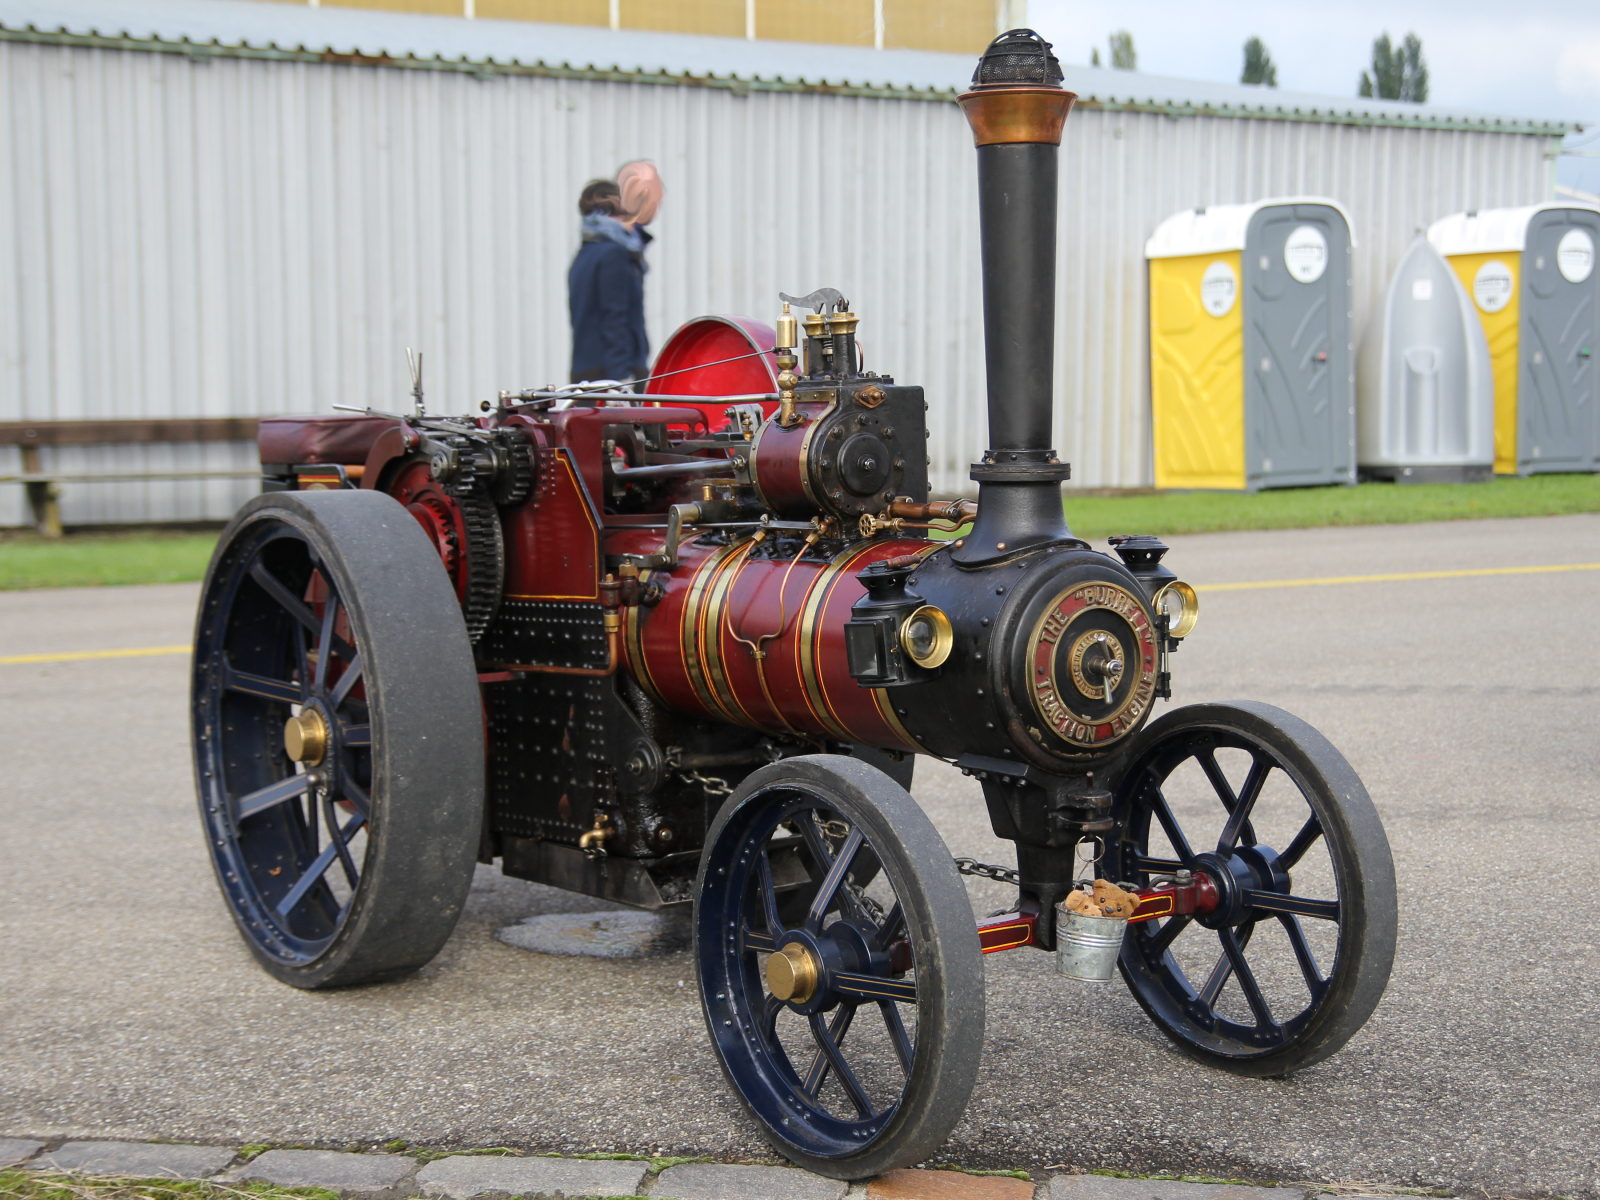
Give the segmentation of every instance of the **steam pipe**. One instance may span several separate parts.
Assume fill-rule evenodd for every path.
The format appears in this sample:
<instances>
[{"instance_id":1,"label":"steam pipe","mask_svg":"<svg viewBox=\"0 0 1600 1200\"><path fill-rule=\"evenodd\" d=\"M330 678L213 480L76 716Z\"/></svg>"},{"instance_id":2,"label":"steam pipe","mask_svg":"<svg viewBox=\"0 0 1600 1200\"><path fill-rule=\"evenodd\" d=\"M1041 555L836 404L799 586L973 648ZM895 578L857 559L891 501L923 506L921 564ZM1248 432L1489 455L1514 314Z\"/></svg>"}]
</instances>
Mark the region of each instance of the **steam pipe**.
<instances>
[{"instance_id":1,"label":"steam pipe","mask_svg":"<svg viewBox=\"0 0 1600 1200\"><path fill-rule=\"evenodd\" d=\"M1071 473L1052 448L1054 313L1059 144L1064 123L1076 96L1060 87L1062 73L1048 43L1031 30L1013 30L996 38L980 60L970 91L959 98L977 145L989 439L989 448L969 476L979 484L979 517L973 530L951 554L956 562L971 566L1009 557L1022 548L1072 539L1062 512L1060 485Z\"/></svg>"}]
</instances>

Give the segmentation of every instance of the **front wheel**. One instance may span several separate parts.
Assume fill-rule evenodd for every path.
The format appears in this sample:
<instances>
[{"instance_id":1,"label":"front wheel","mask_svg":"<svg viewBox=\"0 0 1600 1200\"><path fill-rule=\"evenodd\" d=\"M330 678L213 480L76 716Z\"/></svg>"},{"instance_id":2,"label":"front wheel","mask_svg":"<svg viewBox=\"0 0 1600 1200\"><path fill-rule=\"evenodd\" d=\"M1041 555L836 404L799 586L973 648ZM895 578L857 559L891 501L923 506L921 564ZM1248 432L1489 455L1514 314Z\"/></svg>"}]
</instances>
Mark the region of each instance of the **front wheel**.
<instances>
[{"instance_id":1,"label":"front wheel","mask_svg":"<svg viewBox=\"0 0 1600 1200\"><path fill-rule=\"evenodd\" d=\"M1121 973L1146 1013L1186 1054L1236 1074L1260 1077L1284 1076L1333 1055L1363 1026L1382 996L1392 967L1397 925L1396 873L1381 821L1357 774L1336 748L1311 726L1279 708L1252 702L1191 705L1168 714L1142 732L1117 793L1117 812L1125 820L1123 837L1106 850L1105 875L1146 885L1152 874L1205 873L1217 883L1218 905L1212 912L1130 925L1120 957Z\"/></svg>"},{"instance_id":2,"label":"front wheel","mask_svg":"<svg viewBox=\"0 0 1600 1200\"><path fill-rule=\"evenodd\" d=\"M482 719L475 669L460 608L438 557L412 516L386 494L350 491L270 493L247 504L223 533L202 590L192 671L193 742L200 813L219 886L245 942L267 971L295 987L318 988L395 979L425 964L449 938L470 889L481 821L484 769Z\"/></svg>"},{"instance_id":3,"label":"front wheel","mask_svg":"<svg viewBox=\"0 0 1600 1200\"><path fill-rule=\"evenodd\" d=\"M857 759L832 755L790 758L748 776L718 813L703 851L695 911L695 953L705 1021L724 1074L775 1148L801 1166L835 1179L859 1179L926 1159L942 1143L965 1111L981 1058L985 1005L983 968L971 906L947 848L922 810L900 785Z\"/></svg>"}]
</instances>

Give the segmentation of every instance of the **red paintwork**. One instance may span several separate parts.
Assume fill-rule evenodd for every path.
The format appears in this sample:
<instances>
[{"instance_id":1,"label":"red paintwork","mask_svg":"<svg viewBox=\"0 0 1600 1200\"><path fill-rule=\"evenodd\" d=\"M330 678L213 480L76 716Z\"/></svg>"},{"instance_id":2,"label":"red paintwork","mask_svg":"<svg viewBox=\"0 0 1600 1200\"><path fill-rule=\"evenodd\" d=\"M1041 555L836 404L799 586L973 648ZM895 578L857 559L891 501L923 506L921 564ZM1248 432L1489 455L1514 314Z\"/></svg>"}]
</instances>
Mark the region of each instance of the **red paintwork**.
<instances>
[{"instance_id":1,"label":"red paintwork","mask_svg":"<svg viewBox=\"0 0 1600 1200\"><path fill-rule=\"evenodd\" d=\"M1013 912L978 923L978 930L981 952L987 954L1008 950L1031 944L1035 936L1037 913Z\"/></svg>"},{"instance_id":2,"label":"red paintwork","mask_svg":"<svg viewBox=\"0 0 1600 1200\"><path fill-rule=\"evenodd\" d=\"M391 423L382 429L367 451L364 460L365 465L360 484L363 489L374 490L387 490L389 480L384 478L387 468L395 461L416 447L420 442L420 437L415 431L396 423Z\"/></svg>"},{"instance_id":3,"label":"red paintwork","mask_svg":"<svg viewBox=\"0 0 1600 1200\"><path fill-rule=\"evenodd\" d=\"M1219 897L1215 882L1205 873L1196 871L1189 886L1166 884L1139 890L1140 903L1129 923L1158 919L1163 916L1211 912L1218 906Z\"/></svg>"},{"instance_id":4,"label":"red paintwork","mask_svg":"<svg viewBox=\"0 0 1600 1200\"><path fill-rule=\"evenodd\" d=\"M751 318L728 315L694 317L670 336L656 360L645 394L721 396L777 392L777 373L774 328ZM713 429L725 424L726 400L699 405ZM741 358L730 363L721 361L757 351L765 351L764 357ZM769 416L776 407L776 401L762 402L763 416ZM703 363L718 363L714 366L697 366Z\"/></svg>"},{"instance_id":5,"label":"red paintwork","mask_svg":"<svg viewBox=\"0 0 1600 1200\"><path fill-rule=\"evenodd\" d=\"M598 515L568 448L538 447L535 488L527 501L504 518L506 560L504 594L509 599L599 600L600 567Z\"/></svg>"},{"instance_id":6,"label":"red paintwork","mask_svg":"<svg viewBox=\"0 0 1600 1200\"><path fill-rule=\"evenodd\" d=\"M803 420L786 430L773 421L763 425L755 441L752 451L757 489L766 504L781 517L787 519L805 519L817 513L818 507L806 494L805 467L802 457L817 422L832 407L830 403L801 403L794 407Z\"/></svg>"},{"instance_id":7,"label":"red paintwork","mask_svg":"<svg viewBox=\"0 0 1600 1200\"><path fill-rule=\"evenodd\" d=\"M649 576L667 589L659 605L632 613L624 641L626 667L670 708L777 733L789 732L904 751L920 748L883 708L892 704L892 691L862 688L848 674L842 630L854 602L866 592L855 576L872 561L927 549L927 542L877 542L853 547L830 563L750 558L748 538L730 547L685 545L676 571ZM633 528L607 531L607 554L646 553L660 550L665 531ZM758 662L740 638L760 642L765 657ZM760 640L781 628L780 636Z\"/></svg>"}]
</instances>

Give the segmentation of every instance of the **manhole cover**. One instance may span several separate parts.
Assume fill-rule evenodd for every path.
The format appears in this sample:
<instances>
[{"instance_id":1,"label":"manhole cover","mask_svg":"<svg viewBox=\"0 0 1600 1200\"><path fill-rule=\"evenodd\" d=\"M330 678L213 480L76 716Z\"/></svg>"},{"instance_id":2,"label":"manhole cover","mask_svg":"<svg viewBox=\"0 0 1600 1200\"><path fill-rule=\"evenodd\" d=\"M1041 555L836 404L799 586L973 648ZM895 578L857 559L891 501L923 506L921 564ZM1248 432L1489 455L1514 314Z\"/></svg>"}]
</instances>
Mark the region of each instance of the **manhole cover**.
<instances>
[{"instance_id":1,"label":"manhole cover","mask_svg":"<svg viewBox=\"0 0 1600 1200\"><path fill-rule=\"evenodd\" d=\"M637 958L659 956L687 949L693 937L688 913L671 915L643 912L609 911L603 912L552 914L529 917L517 924L496 930L495 937L500 941L522 949L545 954L610 958Z\"/></svg>"}]
</instances>

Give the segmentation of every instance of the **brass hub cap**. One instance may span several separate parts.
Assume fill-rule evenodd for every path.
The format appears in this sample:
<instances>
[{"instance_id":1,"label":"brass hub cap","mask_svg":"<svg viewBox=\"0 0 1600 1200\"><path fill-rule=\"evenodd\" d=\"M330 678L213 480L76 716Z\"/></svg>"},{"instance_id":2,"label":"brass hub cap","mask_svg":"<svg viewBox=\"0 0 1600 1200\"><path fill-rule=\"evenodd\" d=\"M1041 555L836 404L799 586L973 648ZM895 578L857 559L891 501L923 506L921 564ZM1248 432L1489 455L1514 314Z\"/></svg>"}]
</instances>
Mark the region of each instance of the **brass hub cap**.
<instances>
[{"instance_id":1,"label":"brass hub cap","mask_svg":"<svg viewBox=\"0 0 1600 1200\"><path fill-rule=\"evenodd\" d=\"M765 971L768 990L779 1000L803 1004L810 1000L816 989L819 973L819 964L813 955L802 945L791 943L769 957L766 962Z\"/></svg>"},{"instance_id":2,"label":"brass hub cap","mask_svg":"<svg viewBox=\"0 0 1600 1200\"><path fill-rule=\"evenodd\" d=\"M321 713L313 708L307 708L299 715L288 720L285 727L284 738L285 750L291 759L309 766L315 766L321 763L326 753L328 740L328 727Z\"/></svg>"}]
</instances>

